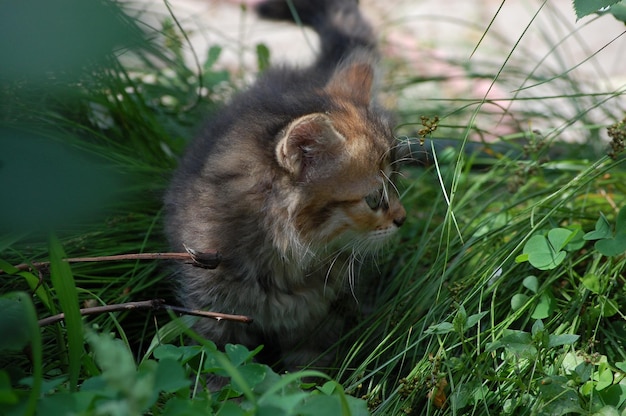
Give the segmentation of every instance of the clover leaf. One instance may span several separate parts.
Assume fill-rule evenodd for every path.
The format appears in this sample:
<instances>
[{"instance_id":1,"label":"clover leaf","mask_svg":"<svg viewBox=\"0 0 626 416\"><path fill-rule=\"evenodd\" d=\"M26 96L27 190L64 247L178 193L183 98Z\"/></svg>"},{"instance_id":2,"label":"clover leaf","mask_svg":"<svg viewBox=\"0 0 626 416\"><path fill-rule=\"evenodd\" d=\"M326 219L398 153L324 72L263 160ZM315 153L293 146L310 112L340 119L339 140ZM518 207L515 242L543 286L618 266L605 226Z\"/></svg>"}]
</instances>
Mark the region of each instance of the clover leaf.
<instances>
[{"instance_id":1,"label":"clover leaf","mask_svg":"<svg viewBox=\"0 0 626 416\"><path fill-rule=\"evenodd\" d=\"M566 258L566 253L563 249L569 242L575 232L564 228L555 228L548 231L547 236L541 235L533 235L526 243L523 250L523 254L516 259L519 261L528 261L536 268L542 270L547 270L556 268Z\"/></svg>"},{"instance_id":2,"label":"clover leaf","mask_svg":"<svg viewBox=\"0 0 626 416\"><path fill-rule=\"evenodd\" d=\"M595 230L587 233L583 236L585 240L596 240L595 247L600 253L606 256L616 256L626 252L626 206L621 208L616 220L615 232L614 237L611 232L611 228L609 223L602 213L596 224Z\"/></svg>"}]
</instances>

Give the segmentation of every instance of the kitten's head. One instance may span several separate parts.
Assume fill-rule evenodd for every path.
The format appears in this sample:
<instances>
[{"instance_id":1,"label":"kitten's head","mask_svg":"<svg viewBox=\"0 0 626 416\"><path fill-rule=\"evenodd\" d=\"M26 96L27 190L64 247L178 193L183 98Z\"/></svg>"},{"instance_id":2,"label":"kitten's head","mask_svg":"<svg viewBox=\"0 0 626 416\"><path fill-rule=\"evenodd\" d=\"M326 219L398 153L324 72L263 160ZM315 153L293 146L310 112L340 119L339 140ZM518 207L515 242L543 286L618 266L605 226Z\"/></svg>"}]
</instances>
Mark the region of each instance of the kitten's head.
<instances>
[{"instance_id":1,"label":"kitten's head","mask_svg":"<svg viewBox=\"0 0 626 416\"><path fill-rule=\"evenodd\" d=\"M312 248L329 247L336 249L369 251L377 248L402 225L407 215L399 199L398 192L393 182L397 141L393 135L391 121L386 112L379 109L371 101L371 92L373 72L369 64L359 62L339 68L324 89L333 102L333 111L309 114L292 121L280 134L275 151L277 161L282 168L292 192L296 195L290 207L290 218L303 244Z\"/></svg>"}]
</instances>

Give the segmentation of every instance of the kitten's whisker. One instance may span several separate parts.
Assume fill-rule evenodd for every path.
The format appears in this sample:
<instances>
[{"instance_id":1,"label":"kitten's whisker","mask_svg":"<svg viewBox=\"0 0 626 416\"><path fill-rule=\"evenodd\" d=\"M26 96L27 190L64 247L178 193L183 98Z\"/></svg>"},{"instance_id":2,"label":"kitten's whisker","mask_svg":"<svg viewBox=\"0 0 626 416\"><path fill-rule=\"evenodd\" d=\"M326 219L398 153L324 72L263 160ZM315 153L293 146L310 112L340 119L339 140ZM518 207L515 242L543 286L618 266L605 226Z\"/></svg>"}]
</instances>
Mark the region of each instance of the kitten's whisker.
<instances>
[{"instance_id":1,"label":"kitten's whisker","mask_svg":"<svg viewBox=\"0 0 626 416\"><path fill-rule=\"evenodd\" d=\"M331 272L341 253L339 251L334 257L334 258L330 264L326 273L324 283L324 295L328 284L328 282L330 278Z\"/></svg>"},{"instance_id":2,"label":"kitten's whisker","mask_svg":"<svg viewBox=\"0 0 626 416\"><path fill-rule=\"evenodd\" d=\"M415 161L415 158L411 157L403 157L390 162L389 166L399 165L405 163L410 163Z\"/></svg>"},{"instance_id":3,"label":"kitten's whisker","mask_svg":"<svg viewBox=\"0 0 626 416\"><path fill-rule=\"evenodd\" d=\"M355 255L354 248L352 252L351 252L349 260L348 281L351 293L353 298L356 302L358 305L359 301L355 291L355 272L354 267Z\"/></svg>"},{"instance_id":4,"label":"kitten's whisker","mask_svg":"<svg viewBox=\"0 0 626 416\"><path fill-rule=\"evenodd\" d=\"M389 154L390 154L397 148L394 146L392 146L384 152L381 158L381 160L385 160Z\"/></svg>"},{"instance_id":5,"label":"kitten's whisker","mask_svg":"<svg viewBox=\"0 0 626 416\"><path fill-rule=\"evenodd\" d=\"M399 171L395 171L395 170L391 172L392 177L393 176L397 176L396 175L405 179L407 178L407 175L404 173Z\"/></svg>"},{"instance_id":6,"label":"kitten's whisker","mask_svg":"<svg viewBox=\"0 0 626 416\"><path fill-rule=\"evenodd\" d=\"M381 173L386 180L386 183L390 184L393 188L398 196L400 193L397 187L393 181L386 175L384 171L381 171ZM384 188L386 193L387 190L386 185ZM388 199L388 195L386 195L387 197Z\"/></svg>"}]
</instances>

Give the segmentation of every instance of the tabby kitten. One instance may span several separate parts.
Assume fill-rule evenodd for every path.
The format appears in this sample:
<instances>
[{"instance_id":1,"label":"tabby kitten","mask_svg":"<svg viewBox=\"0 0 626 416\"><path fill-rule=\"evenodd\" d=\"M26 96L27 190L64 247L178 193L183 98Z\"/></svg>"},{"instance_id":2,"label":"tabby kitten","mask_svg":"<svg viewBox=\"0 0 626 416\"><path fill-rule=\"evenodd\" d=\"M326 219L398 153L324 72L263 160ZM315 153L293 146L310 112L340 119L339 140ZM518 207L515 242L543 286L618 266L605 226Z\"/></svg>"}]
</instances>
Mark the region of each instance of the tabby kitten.
<instances>
[{"instance_id":1,"label":"tabby kitten","mask_svg":"<svg viewBox=\"0 0 626 416\"><path fill-rule=\"evenodd\" d=\"M354 304L355 266L363 254L377 249L404 223L406 214L392 180L396 147L390 115L376 104L372 91L378 54L372 30L360 13L355 0L294 0L300 22L313 28L321 38L321 52L310 68L275 67L263 73L251 88L237 96L211 120L188 149L165 197L166 231L173 249L219 250L223 260L215 271L181 264L177 275L179 300L189 308L250 316L255 320L251 325L206 319L198 322L196 331L222 347L227 343L240 343L252 348L264 344L261 360L271 364L281 360L282 368L293 369L312 363L330 365L330 356L319 357L339 338L346 324L345 304ZM266 1L257 8L262 17L279 20L293 19L286 1Z\"/></svg>"}]
</instances>

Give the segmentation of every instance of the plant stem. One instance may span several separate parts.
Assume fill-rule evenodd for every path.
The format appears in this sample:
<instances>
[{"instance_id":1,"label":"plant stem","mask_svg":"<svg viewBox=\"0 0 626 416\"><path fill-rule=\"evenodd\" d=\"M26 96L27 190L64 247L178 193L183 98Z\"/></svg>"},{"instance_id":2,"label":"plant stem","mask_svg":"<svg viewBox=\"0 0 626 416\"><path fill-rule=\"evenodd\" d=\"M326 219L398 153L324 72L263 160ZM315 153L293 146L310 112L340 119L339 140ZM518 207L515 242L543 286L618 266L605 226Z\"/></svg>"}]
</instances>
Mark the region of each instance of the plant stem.
<instances>
[{"instance_id":1,"label":"plant stem","mask_svg":"<svg viewBox=\"0 0 626 416\"><path fill-rule=\"evenodd\" d=\"M167 259L172 260L191 261L195 266L211 269L217 268L221 260L221 255L216 251L199 252L191 250L183 253L141 253L91 257L67 258L63 260L69 263L92 262L112 261L135 260L150 260ZM30 270L34 269L39 270L49 268L50 262L45 262L36 262L20 264L14 267L19 271ZM9 273L0 269L0 274Z\"/></svg>"},{"instance_id":2,"label":"plant stem","mask_svg":"<svg viewBox=\"0 0 626 416\"><path fill-rule=\"evenodd\" d=\"M212 318L218 320L225 320L250 324L254 320L249 317L241 315L233 315L220 313L189 309L182 307L165 304L165 301L161 299L153 299L145 301L128 302L117 304L85 308L80 309L80 314L84 316L98 314L128 310L139 309L151 309L155 310L166 309L189 315ZM65 317L64 313L61 313L42 319L38 321L40 327L52 324L63 320Z\"/></svg>"}]
</instances>

